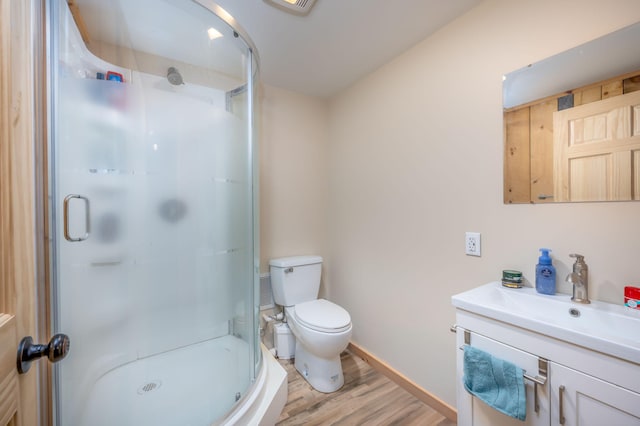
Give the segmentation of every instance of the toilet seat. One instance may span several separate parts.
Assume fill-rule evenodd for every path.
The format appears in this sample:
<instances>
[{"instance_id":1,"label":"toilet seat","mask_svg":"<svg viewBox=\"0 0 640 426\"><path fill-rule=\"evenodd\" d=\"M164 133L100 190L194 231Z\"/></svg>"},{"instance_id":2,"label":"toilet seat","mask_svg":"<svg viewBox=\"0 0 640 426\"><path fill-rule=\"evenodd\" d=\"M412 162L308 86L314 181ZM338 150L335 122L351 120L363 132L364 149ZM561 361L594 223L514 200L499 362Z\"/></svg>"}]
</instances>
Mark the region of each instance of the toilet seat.
<instances>
[{"instance_id":1,"label":"toilet seat","mask_svg":"<svg viewBox=\"0 0 640 426\"><path fill-rule=\"evenodd\" d=\"M295 305L293 314L296 320L302 325L313 330L328 333L340 333L348 330L351 326L351 319L349 314L344 308L325 299L318 299Z\"/></svg>"}]
</instances>

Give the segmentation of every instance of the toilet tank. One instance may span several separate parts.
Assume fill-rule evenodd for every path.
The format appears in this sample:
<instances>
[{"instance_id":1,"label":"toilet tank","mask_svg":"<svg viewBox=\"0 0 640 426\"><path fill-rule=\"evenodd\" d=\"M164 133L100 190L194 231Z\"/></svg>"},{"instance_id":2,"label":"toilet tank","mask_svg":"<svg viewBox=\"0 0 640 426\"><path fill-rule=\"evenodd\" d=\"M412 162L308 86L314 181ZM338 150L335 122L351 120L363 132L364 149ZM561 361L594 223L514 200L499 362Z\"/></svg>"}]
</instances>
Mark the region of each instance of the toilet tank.
<instances>
[{"instance_id":1,"label":"toilet tank","mask_svg":"<svg viewBox=\"0 0 640 426\"><path fill-rule=\"evenodd\" d=\"M270 265L271 284L275 303L284 306L292 306L307 301L315 300L317 298L320 284L322 260L321 256L296 256L291 257L272 259Z\"/></svg>"}]
</instances>

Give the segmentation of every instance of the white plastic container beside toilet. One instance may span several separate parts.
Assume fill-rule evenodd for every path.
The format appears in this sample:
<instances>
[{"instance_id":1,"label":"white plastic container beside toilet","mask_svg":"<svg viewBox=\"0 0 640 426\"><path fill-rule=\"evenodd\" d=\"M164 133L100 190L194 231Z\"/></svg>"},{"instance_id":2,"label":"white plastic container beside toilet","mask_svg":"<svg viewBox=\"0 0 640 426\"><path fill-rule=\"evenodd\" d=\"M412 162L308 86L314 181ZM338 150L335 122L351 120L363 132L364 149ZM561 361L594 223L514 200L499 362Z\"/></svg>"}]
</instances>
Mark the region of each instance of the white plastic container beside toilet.
<instances>
[{"instance_id":1,"label":"white plastic container beside toilet","mask_svg":"<svg viewBox=\"0 0 640 426\"><path fill-rule=\"evenodd\" d=\"M281 323L274 326L274 347L276 351L276 356L280 359L294 359L296 343L295 337L292 332L287 323Z\"/></svg>"}]
</instances>

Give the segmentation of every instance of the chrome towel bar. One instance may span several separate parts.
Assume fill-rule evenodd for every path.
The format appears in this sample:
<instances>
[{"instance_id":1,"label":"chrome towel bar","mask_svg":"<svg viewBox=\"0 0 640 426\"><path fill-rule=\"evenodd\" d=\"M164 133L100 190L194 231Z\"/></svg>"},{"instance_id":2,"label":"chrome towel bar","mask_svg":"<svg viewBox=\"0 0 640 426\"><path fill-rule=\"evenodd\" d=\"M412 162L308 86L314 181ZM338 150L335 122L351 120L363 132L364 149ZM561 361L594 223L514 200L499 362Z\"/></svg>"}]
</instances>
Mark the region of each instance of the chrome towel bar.
<instances>
[{"instance_id":1,"label":"chrome towel bar","mask_svg":"<svg viewBox=\"0 0 640 426\"><path fill-rule=\"evenodd\" d=\"M534 376L527 374L526 370L523 370L523 377L528 380L534 383L534 404L535 412L539 413L538 385L544 386L546 384L548 376L548 360L538 356L538 374ZM469 330L464 329L455 324L450 327L450 331L456 333L460 328L464 333L464 342L466 344L458 348L463 351L465 345L470 345L471 333Z\"/></svg>"}]
</instances>

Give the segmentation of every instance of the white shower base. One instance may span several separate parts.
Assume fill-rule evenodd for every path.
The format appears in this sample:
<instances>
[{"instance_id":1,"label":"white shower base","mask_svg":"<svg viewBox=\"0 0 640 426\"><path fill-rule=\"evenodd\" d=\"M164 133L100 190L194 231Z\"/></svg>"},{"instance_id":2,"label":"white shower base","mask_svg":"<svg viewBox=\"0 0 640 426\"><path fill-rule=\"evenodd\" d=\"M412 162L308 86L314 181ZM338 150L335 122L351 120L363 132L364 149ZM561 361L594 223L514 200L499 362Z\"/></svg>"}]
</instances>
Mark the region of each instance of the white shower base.
<instances>
[{"instance_id":1,"label":"white shower base","mask_svg":"<svg viewBox=\"0 0 640 426\"><path fill-rule=\"evenodd\" d=\"M80 424L100 426L114 425L157 426L166 425L203 426L212 424L213 420L223 418L235 401L237 392L245 391L247 387L247 371L249 367L247 343L232 336L225 336L174 350L126 364L103 375L96 383L89 396L81 417ZM275 423L286 401L287 387L286 372L263 346L263 368L248 396L243 394L239 404L230 415L226 416L222 424L262 424L267 425Z\"/></svg>"}]
</instances>

